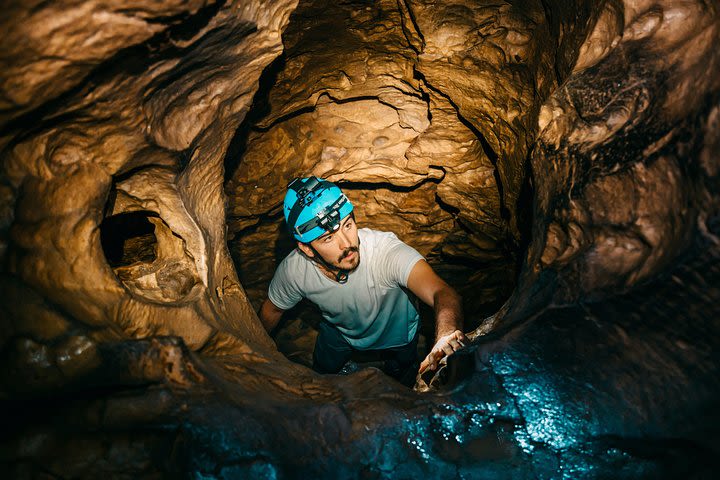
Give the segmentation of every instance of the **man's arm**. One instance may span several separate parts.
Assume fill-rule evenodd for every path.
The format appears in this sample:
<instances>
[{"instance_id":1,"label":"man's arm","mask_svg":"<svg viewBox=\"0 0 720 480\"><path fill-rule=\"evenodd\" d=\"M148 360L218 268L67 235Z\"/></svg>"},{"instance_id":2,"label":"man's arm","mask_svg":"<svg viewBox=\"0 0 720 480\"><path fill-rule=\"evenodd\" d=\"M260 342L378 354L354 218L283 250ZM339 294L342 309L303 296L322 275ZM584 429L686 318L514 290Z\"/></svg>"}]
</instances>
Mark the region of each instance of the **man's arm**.
<instances>
[{"instance_id":1,"label":"man's arm","mask_svg":"<svg viewBox=\"0 0 720 480\"><path fill-rule=\"evenodd\" d=\"M420 365L420 373L428 368L435 370L439 361L444 357L450 355L464 346L468 340L462 332L463 324L462 301L460 296L436 274L425 260L419 260L411 270L408 280L408 288L425 303L434 308L436 324L435 339L435 344L432 350Z\"/></svg>"},{"instance_id":2,"label":"man's arm","mask_svg":"<svg viewBox=\"0 0 720 480\"><path fill-rule=\"evenodd\" d=\"M284 312L285 311L275 306L267 297L262 305L259 313L259 317L265 329L269 333L277 326Z\"/></svg>"}]
</instances>

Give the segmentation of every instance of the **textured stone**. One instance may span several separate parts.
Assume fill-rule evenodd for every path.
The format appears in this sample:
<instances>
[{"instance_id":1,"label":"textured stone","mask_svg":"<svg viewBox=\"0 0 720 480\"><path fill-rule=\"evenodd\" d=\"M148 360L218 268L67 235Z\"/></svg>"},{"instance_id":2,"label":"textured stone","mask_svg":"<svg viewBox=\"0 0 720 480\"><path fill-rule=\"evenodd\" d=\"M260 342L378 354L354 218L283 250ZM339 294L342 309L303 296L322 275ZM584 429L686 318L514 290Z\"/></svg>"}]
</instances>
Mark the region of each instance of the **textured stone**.
<instances>
[{"instance_id":1,"label":"textured stone","mask_svg":"<svg viewBox=\"0 0 720 480\"><path fill-rule=\"evenodd\" d=\"M696 204L691 198L697 186L708 182L692 168L688 169L688 153L706 141L696 122L707 115L713 101L708 89L708 71L717 71L718 66L714 57L702 68L695 59L708 54L709 44L698 43L698 39L718 35L718 22L710 12L698 13L696 5L667 3L626 5L624 26L632 32L616 45L615 49L590 68L580 71L553 95L540 116L541 125L545 124L532 166L536 172L557 171L558 177L536 175L539 201L536 218L552 219L543 253L534 251L550 269L563 269L572 280L563 290L573 298L598 288L627 287L653 276L663 269L687 243L696 223ZM697 30L691 36L682 28L669 33L668 26L680 18L692 18ZM679 99L676 92L685 88L687 82L693 82L697 92L708 92ZM648 22L651 16L658 25L638 27L638 22ZM678 54L683 44L689 53L684 59ZM660 59L655 54L659 49L665 52ZM667 76L668 64L675 74ZM687 115L694 107L696 114Z\"/></svg>"},{"instance_id":2,"label":"textured stone","mask_svg":"<svg viewBox=\"0 0 720 480\"><path fill-rule=\"evenodd\" d=\"M547 48L551 40L540 2L526 2L519 6L489 3L470 8L463 2L414 2L408 2L409 14L424 42L418 56L419 69L429 88L448 98L458 110L458 114L475 129L486 144L487 151L496 165L502 193L500 200L507 218L516 219L517 197L525 177L523 165L529 148L527 141L535 136L533 117L555 80L551 67L554 52ZM512 225L513 234L518 235L516 225Z\"/></svg>"},{"instance_id":3,"label":"textured stone","mask_svg":"<svg viewBox=\"0 0 720 480\"><path fill-rule=\"evenodd\" d=\"M1 27L5 33L0 44L0 65L3 71L0 87L1 108L0 124L6 124L9 120L40 106L80 84L93 69L123 49L139 44L168 28L162 19L195 14L207 2L200 0L185 2L176 1L147 3L130 0L127 1L101 2L70 1L59 4L36 1L7 4Z\"/></svg>"},{"instance_id":4,"label":"textured stone","mask_svg":"<svg viewBox=\"0 0 720 480\"><path fill-rule=\"evenodd\" d=\"M14 206L11 229L5 230L7 249L3 253L11 272L71 316L116 336L118 326L131 336L174 334L182 336L194 348L199 348L220 328L235 329L253 315L241 289L228 291L218 306L215 285L235 276L225 247L210 247L223 237L222 160L230 135L245 114L261 71L281 50L279 34L293 6L292 2L278 2L259 8L229 4L214 10L197 11L198 6L182 6L197 14L194 22L172 16L186 11L169 4L158 8L157 16L168 14L169 23L181 22L183 33L173 30L164 40L156 37L116 63L99 66L86 87L72 92L47 118L41 110L36 120L43 126L36 134L16 137L3 152L3 178ZM157 214L158 237L159 255L153 266L135 265L136 273L121 272L128 290L109 267L103 255L98 230L104 215L125 213L142 209ZM126 48L140 41L137 36L123 37L118 29L112 49ZM57 30L57 43L72 49L73 33ZM223 56L208 54L216 50L220 39L234 45ZM234 311L224 327L218 324L217 310ZM205 107L191 89L205 92L214 99ZM147 28L160 32L169 25L161 22ZM175 153L195 141L194 152ZM204 110L208 121L198 121L197 107ZM89 3L78 5L77 9L105 8ZM114 31L112 15L105 24L109 32ZM171 130L163 130L162 121L171 120ZM183 91L186 96L174 97L167 92ZM118 5L123 17L132 11ZM138 18L129 23L149 26ZM30 83L26 86L42 90L42 85ZM81 56L76 65L86 66ZM140 8L134 15L145 17ZM160 306L158 300L172 305Z\"/></svg>"}]
</instances>

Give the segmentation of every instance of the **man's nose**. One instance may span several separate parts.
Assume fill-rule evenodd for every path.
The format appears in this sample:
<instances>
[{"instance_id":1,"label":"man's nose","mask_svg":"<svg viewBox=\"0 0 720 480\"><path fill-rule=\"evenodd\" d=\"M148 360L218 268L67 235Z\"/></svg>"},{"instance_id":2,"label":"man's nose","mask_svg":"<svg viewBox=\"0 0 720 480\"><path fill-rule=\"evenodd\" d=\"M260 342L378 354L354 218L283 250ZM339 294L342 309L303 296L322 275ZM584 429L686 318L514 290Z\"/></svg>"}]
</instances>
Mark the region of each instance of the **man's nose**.
<instances>
[{"instance_id":1,"label":"man's nose","mask_svg":"<svg viewBox=\"0 0 720 480\"><path fill-rule=\"evenodd\" d=\"M336 236L338 240L338 245L341 250L343 250L347 248L351 245L350 240L347 235L343 232L339 231L336 235Z\"/></svg>"}]
</instances>

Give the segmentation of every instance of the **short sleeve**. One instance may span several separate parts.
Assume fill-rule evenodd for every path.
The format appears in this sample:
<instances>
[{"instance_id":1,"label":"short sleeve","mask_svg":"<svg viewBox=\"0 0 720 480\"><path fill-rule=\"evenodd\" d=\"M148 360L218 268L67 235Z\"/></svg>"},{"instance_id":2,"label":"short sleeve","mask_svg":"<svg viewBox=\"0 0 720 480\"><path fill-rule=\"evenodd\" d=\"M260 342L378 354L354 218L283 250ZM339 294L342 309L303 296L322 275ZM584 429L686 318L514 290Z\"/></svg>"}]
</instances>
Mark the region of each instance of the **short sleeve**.
<instances>
[{"instance_id":1,"label":"short sleeve","mask_svg":"<svg viewBox=\"0 0 720 480\"><path fill-rule=\"evenodd\" d=\"M396 235L388 232L385 237L379 243L380 251L379 260L379 264L384 272L384 280L391 286L399 285L406 288L410 273L416 263L424 258L418 251L398 239Z\"/></svg>"},{"instance_id":2,"label":"short sleeve","mask_svg":"<svg viewBox=\"0 0 720 480\"><path fill-rule=\"evenodd\" d=\"M291 278L290 263L286 257L277 268L269 287L268 292L268 297L273 304L280 309L284 310L288 310L296 305L303 297L298 287L295 282L295 278Z\"/></svg>"}]
</instances>

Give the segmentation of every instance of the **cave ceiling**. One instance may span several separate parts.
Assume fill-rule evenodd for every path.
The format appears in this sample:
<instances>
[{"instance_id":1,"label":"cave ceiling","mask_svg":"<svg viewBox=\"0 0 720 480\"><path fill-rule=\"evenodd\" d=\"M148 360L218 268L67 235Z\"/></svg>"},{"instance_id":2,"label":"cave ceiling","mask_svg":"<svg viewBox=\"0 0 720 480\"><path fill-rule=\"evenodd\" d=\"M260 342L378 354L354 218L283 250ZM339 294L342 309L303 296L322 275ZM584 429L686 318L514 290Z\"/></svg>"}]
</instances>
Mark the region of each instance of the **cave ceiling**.
<instances>
[{"instance_id":1,"label":"cave ceiling","mask_svg":"<svg viewBox=\"0 0 720 480\"><path fill-rule=\"evenodd\" d=\"M717 468L720 379L720 89L720 25L717 3L699 0L349 1L109 1L7 2L0 24L0 335L1 462L12 478L179 476L217 478L706 478ZM463 295L471 344L431 378L419 378L415 390L406 389L371 367L347 376L320 376L306 367L313 331L312 309L304 308L280 333L269 337L255 315L277 263L294 247L283 227L280 205L289 179L313 174L338 182L355 205L359 225L393 232L416 249Z\"/></svg>"}]
</instances>

